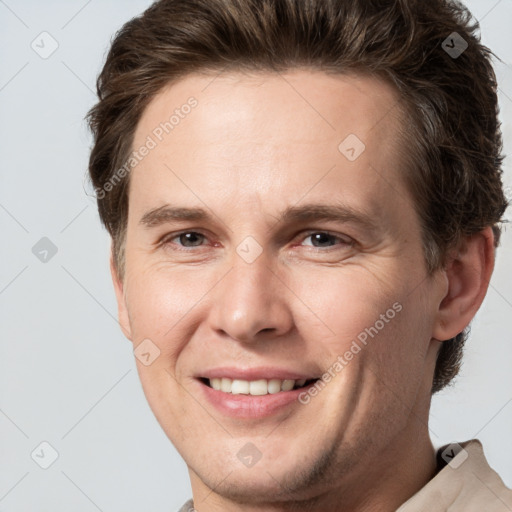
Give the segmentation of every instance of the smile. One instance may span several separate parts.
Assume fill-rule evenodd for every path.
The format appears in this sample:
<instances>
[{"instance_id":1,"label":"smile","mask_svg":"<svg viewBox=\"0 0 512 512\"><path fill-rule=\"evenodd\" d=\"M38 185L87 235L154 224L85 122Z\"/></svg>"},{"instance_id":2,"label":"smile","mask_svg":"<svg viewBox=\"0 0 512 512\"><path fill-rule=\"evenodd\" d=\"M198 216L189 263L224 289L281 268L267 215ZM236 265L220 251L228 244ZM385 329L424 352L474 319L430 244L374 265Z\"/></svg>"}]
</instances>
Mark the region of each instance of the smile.
<instances>
[{"instance_id":1,"label":"smile","mask_svg":"<svg viewBox=\"0 0 512 512\"><path fill-rule=\"evenodd\" d=\"M200 395L223 416L248 420L260 420L281 414L289 414L289 408L293 407L302 406L298 399L300 394L316 382L319 378L310 378L307 373L289 371L275 368L257 368L242 370L234 368L216 368L218 369L205 371L202 376L197 376L196 381L199 385Z\"/></svg>"},{"instance_id":2,"label":"smile","mask_svg":"<svg viewBox=\"0 0 512 512\"><path fill-rule=\"evenodd\" d=\"M282 392L286 392L308 386L318 379L300 379L296 380L290 379L262 379L247 381L249 380L234 379L223 377L221 378L201 378L202 382L211 388L215 390L234 395L244 395L261 396L269 394L276 394Z\"/></svg>"}]
</instances>

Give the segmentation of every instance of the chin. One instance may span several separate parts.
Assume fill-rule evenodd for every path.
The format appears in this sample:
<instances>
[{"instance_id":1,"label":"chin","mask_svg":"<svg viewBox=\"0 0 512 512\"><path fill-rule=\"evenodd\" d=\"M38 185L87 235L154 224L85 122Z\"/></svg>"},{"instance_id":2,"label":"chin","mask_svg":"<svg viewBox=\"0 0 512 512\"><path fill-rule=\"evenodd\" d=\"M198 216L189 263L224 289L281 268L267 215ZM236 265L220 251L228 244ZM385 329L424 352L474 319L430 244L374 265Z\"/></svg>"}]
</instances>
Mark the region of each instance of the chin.
<instances>
[{"instance_id":1,"label":"chin","mask_svg":"<svg viewBox=\"0 0 512 512\"><path fill-rule=\"evenodd\" d=\"M209 489L214 489L216 493L239 504L261 504L294 501L307 501L319 496L328 489L335 477L333 471L336 466L336 451L323 447L312 453L313 439L306 445L291 450L290 441L283 438L277 447L268 442L263 448L264 438L260 441L255 440L269 456L264 456L251 467L244 467L237 456L240 443L226 440L221 447L217 446L208 457L195 455L195 461L189 464L191 470ZM244 441L241 446L247 446Z\"/></svg>"},{"instance_id":2,"label":"chin","mask_svg":"<svg viewBox=\"0 0 512 512\"><path fill-rule=\"evenodd\" d=\"M216 493L239 504L262 504L289 501L292 495L294 499L303 499L307 497L296 491L289 488L288 478L275 471L275 468L268 468L263 466L257 469L253 468L243 470L239 469L234 470L230 473L225 470L221 471L215 471L215 475L230 475L225 477L216 476L209 470L208 474L204 474L200 471L196 472L198 476L210 489L214 489Z\"/></svg>"}]
</instances>

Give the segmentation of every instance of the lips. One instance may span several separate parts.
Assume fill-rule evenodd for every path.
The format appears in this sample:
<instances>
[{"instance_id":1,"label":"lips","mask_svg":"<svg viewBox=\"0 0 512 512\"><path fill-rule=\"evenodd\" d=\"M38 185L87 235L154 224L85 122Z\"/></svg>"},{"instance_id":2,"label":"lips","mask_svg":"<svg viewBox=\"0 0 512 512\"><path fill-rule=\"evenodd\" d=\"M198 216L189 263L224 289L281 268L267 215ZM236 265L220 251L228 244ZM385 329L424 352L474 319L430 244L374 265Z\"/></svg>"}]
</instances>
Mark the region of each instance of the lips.
<instances>
[{"instance_id":1,"label":"lips","mask_svg":"<svg viewBox=\"0 0 512 512\"><path fill-rule=\"evenodd\" d=\"M304 407L299 400L300 394L305 392L304 390L319 379L308 379L301 375L297 379L290 378L261 378L261 372L248 372L251 376L244 379L218 376L219 375L232 375L236 373L238 377L245 372L239 372L214 371L217 376L205 377L199 377L195 379L199 386L198 393L223 416L244 420L260 420L273 417L280 418L282 414L289 414L289 408ZM289 372L285 372L289 376L295 375ZM212 386L221 387L217 390ZM282 377L282 371L278 375ZM303 383L301 387L296 386Z\"/></svg>"}]
</instances>

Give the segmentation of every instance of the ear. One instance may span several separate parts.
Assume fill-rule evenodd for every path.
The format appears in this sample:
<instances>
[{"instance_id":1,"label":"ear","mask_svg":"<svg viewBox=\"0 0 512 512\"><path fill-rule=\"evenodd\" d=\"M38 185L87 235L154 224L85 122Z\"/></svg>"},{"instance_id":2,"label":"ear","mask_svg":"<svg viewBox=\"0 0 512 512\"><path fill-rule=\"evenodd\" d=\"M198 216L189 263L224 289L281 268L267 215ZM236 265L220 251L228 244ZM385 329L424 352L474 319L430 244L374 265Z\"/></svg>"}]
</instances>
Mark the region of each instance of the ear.
<instances>
[{"instance_id":1,"label":"ear","mask_svg":"<svg viewBox=\"0 0 512 512\"><path fill-rule=\"evenodd\" d=\"M494 266L494 257L495 251L493 231L491 227L487 227L483 231L465 238L460 245L451 255L443 271L448 281L448 291L439 306L437 318L434 329L433 338L442 341L453 338L467 327L481 305L486 294Z\"/></svg>"},{"instance_id":2,"label":"ear","mask_svg":"<svg viewBox=\"0 0 512 512\"><path fill-rule=\"evenodd\" d=\"M119 324L125 336L131 341L133 341L131 337L131 329L127 306L124 291L124 284L119 276L115 265L112 251L111 250L110 263L110 269L118 307L118 318Z\"/></svg>"}]
</instances>

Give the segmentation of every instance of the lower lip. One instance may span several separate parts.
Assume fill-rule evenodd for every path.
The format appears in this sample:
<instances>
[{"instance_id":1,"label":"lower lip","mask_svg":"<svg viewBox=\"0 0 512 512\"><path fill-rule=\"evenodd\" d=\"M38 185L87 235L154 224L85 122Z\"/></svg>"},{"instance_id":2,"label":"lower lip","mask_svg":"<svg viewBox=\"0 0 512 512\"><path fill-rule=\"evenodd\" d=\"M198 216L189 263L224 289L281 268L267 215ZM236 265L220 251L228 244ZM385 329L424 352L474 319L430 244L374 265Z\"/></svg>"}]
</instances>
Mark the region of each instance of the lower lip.
<instances>
[{"instance_id":1,"label":"lower lip","mask_svg":"<svg viewBox=\"0 0 512 512\"><path fill-rule=\"evenodd\" d=\"M224 415L236 418L261 418L268 417L280 411L293 405L301 405L298 399L300 394L309 388L305 387L289 391L283 391L273 394L269 394L257 396L240 394L232 394L213 389L199 380L199 384L207 400Z\"/></svg>"}]
</instances>

